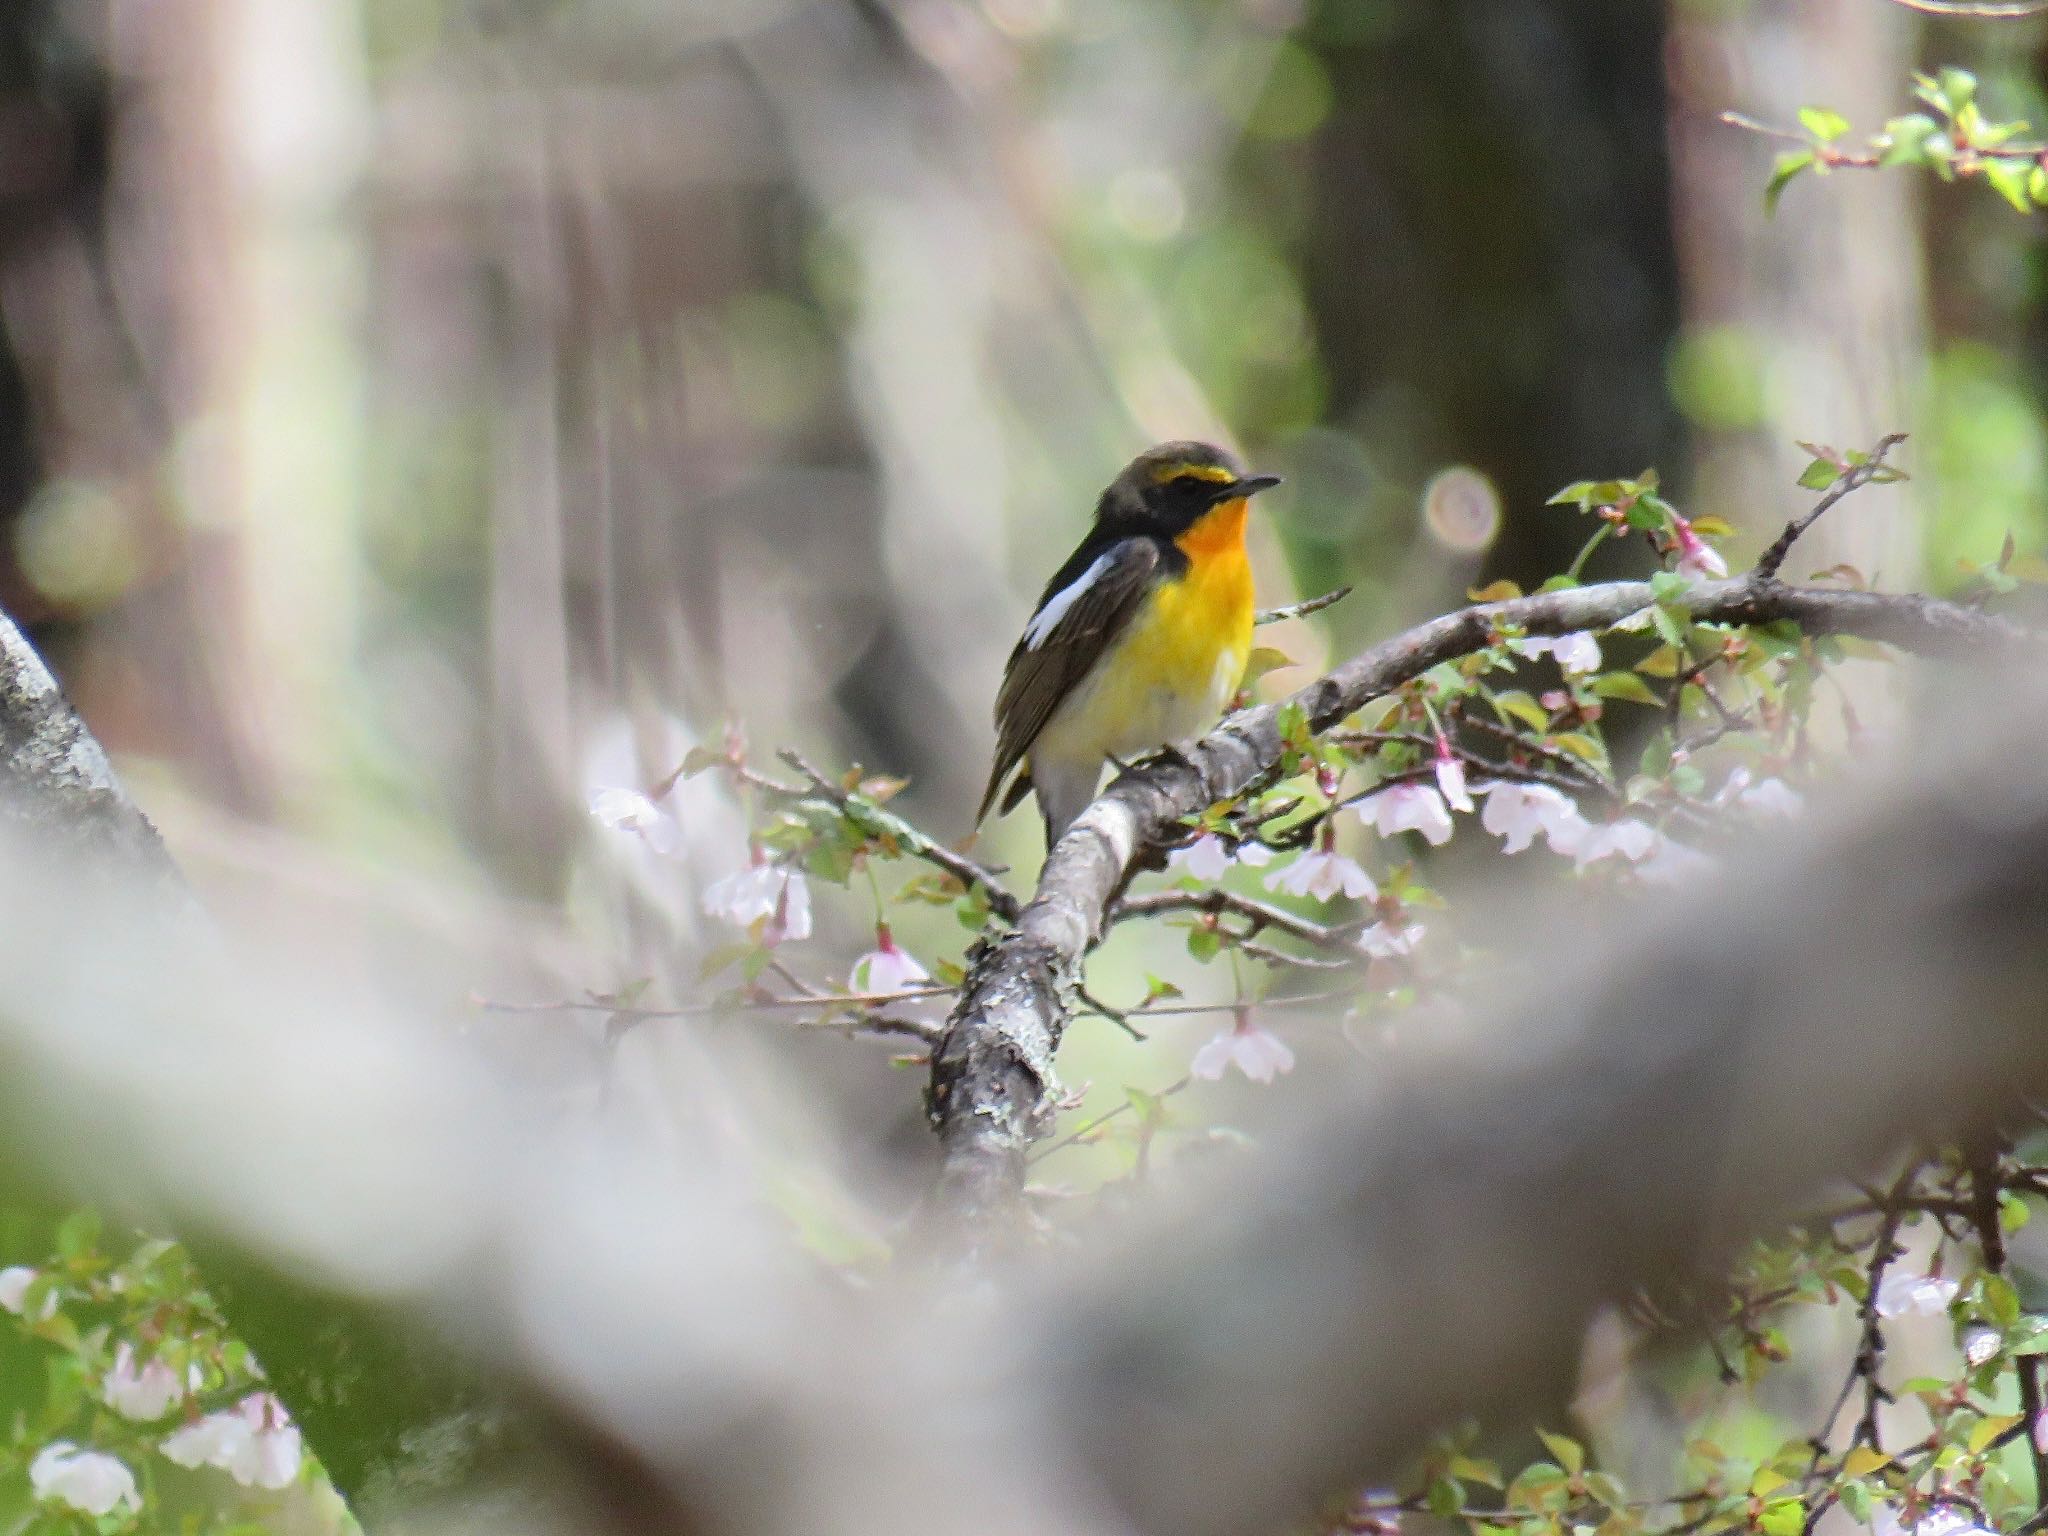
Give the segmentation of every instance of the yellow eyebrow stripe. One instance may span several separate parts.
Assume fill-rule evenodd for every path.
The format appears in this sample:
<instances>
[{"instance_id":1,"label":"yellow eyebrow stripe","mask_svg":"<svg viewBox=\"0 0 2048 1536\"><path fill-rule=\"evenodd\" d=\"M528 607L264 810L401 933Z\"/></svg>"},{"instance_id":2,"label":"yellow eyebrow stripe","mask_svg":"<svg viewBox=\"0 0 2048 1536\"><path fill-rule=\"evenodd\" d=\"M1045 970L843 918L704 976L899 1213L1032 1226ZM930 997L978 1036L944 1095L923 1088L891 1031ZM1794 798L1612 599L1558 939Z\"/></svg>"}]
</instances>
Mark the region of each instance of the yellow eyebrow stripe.
<instances>
[{"instance_id":1,"label":"yellow eyebrow stripe","mask_svg":"<svg viewBox=\"0 0 2048 1536\"><path fill-rule=\"evenodd\" d=\"M1238 477L1229 470L1215 465L1182 461L1174 461L1157 466L1153 471L1154 482L1163 484L1178 479L1188 478L1221 484L1230 483Z\"/></svg>"}]
</instances>

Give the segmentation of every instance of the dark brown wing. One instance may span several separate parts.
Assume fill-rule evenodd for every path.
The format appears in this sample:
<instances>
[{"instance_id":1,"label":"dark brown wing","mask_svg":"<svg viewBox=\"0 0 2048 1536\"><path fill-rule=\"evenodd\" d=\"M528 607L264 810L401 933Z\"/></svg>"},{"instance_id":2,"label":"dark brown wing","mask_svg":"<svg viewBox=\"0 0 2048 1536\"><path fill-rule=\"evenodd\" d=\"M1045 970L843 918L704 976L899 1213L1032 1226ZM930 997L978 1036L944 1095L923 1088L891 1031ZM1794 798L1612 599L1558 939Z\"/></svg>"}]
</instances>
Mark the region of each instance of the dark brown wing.
<instances>
[{"instance_id":1,"label":"dark brown wing","mask_svg":"<svg viewBox=\"0 0 2048 1536\"><path fill-rule=\"evenodd\" d=\"M998 741L994 764L976 822L985 818L1005 777L1027 754L1053 712L1091 668L1139 608L1161 559L1159 544L1146 536L1118 538L1101 544L1085 543L1048 586L1024 634L1009 659L995 707Z\"/></svg>"}]
</instances>

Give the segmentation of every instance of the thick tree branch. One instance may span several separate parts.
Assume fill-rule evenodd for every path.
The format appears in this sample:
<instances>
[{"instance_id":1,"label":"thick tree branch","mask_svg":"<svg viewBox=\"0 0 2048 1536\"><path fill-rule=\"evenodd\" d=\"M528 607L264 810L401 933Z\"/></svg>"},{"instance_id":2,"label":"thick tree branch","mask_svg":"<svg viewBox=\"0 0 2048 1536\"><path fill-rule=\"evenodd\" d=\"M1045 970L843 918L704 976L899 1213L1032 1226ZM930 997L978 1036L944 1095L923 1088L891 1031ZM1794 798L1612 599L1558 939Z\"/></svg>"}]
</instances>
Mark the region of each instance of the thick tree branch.
<instances>
[{"instance_id":1,"label":"thick tree branch","mask_svg":"<svg viewBox=\"0 0 2048 1536\"><path fill-rule=\"evenodd\" d=\"M1269 782L1282 757L1278 704L1235 713L1187 754L1154 759L1120 776L1049 853L1034 896L1010 933L987 935L972 953L969 973L934 1059L927 1106L943 1147L936 1208L965 1225L970 1251L1016 1207L1031 1144L1049 1129L1056 1080L1053 1065L1085 956L1102 932L1105 914L1146 854L1168 843L1183 819ZM1617 582L1468 607L1384 640L1292 696L1318 733L1329 731L1356 710L1442 662L1486 647L1505 625L1544 635L1609 627L1654 603L1649 583ZM1750 624L1790 620L1810 634L1851 634L1931 656L1981 658L2034 645L2029 633L2011 622L1927 597L1789 587L1765 575L1695 587L1690 607L1696 621Z\"/></svg>"}]
</instances>

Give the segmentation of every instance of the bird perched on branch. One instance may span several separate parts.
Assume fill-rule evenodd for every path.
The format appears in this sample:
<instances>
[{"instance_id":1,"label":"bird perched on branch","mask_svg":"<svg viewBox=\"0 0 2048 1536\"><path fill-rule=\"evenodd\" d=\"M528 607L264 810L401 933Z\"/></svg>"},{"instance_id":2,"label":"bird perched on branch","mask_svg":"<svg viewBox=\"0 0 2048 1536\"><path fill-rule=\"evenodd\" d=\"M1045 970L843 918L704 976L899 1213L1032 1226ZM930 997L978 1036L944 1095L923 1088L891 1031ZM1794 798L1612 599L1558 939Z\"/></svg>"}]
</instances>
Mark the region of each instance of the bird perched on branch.
<instances>
[{"instance_id":1,"label":"bird perched on branch","mask_svg":"<svg viewBox=\"0 0 2048 1536\"><path fill-rule=\"evenodd\" d=\"M985 818L1010 770L1025 765L1001 803L1004 814L1035 789L1050 847L1094 798L1104 763L1197 737L1213 725L1241 680L1250 650L1254 616L1253 584L1244 541L1249 497L1280 482L1272 475L1246 475L1229 452L1203 443L1182 440L1155 446L1135 458L1102 493L1089 534L1050 581L1008 662L994 710L999 744L977 822Z\"/></svg>"}]
</instances>

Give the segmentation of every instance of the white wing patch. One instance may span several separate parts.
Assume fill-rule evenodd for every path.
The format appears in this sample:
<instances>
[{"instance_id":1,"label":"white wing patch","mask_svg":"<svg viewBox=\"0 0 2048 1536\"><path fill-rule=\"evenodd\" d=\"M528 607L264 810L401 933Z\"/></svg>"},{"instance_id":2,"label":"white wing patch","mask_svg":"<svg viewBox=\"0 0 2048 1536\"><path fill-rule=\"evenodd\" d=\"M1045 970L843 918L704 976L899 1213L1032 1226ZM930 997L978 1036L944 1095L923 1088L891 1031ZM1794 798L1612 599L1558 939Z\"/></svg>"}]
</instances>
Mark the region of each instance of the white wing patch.
<instances>
[{"instance_id":1,"label":"white wing patch","mask_svg":"<svg viewBox=\"0 0 2048 1536\"><path fill-rule=\"evenodd\" d=\"M1092 585L1096 583L1115 560L1115 551L1100 555L1080 577L1048 599L1026 628L1023 638L1026 649L1036 650L1047 640L1073 605Z\"/></svg>"}]
</instances>

